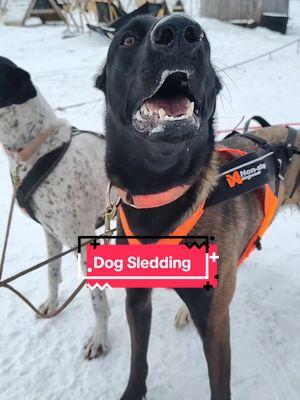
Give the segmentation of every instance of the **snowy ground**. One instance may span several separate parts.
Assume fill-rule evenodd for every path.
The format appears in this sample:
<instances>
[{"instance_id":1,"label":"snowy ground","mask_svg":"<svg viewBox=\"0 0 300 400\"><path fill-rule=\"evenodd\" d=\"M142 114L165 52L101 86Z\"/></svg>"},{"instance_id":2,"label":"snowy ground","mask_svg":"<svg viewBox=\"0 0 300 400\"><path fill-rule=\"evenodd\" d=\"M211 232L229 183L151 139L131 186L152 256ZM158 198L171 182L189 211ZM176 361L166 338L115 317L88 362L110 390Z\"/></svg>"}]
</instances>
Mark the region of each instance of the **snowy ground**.
<instances>
[{"instance_id":1,"label":"snowy ground","mask_svg":"<svg viewBox=\"0 0 300 400\"><path fill-rule=\"evenodd\" d=\"M126 383L129 363L129 337L124 310L124 290L114 290L109 293L112 315L110 319L110 353L104 358L88 362L83 359L82 346L90 334L93 318L88 293L84 290L64 314L51 321L37 320L28 309L7 291L0 289L0 398L4 400L97 400L115 400L119 398ZM278 217L264 239L262 252L254 254L243 266L239 274L237 291L232 306L232 390L234 400L298 400L300 396L300 341L299 337L300 279L299 265L300 253L300 213L295 211L285 210ZM103 98L92 86L94 74L105 58L108 42L103 38L87 35L67 40L61 40L62 27L15 28L0 25L0 54L8 57L24 68L30 71L34 80L54 108L95 99L99 102L59 113L80 128L102 129ZM223 129L234 127L243 115L261 114L273 123L300 121L300 58L294 46L262 60L228 71L228 75L220 73L226 85L218 106L218 128ZM209 398L207 372L203 354L195 329L191 326L181 332L175 330L173 322L179 302L174 292L159 290L154 293L154 316L149 355L150 369L148 400L195 400ZM212 43L214 64L220 68L270 50L300 37L300 1L292 1L291 17L289 35L283 36L260 28L253 31L242 29L211 20L200 20ZM6 276L44 259L46 253L40 227L16 210L14 218L6 266ZM7 164L4 154L0 151L0 245L2 242L11 190ZM15 284L38 305L46 296L46 271L39 271ZM64 281L60 295L62 301L76 284L76 263L72 257L66 257L63 264Z\"/></svg>"}]
</instances>

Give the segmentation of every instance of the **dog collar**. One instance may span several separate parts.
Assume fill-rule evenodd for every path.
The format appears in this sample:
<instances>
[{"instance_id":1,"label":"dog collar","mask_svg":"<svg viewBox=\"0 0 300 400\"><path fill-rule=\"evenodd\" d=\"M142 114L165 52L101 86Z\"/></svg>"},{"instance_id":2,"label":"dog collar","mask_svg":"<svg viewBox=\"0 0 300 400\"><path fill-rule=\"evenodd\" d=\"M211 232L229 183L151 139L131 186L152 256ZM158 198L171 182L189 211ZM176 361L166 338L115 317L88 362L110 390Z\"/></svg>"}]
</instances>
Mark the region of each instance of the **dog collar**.
<instances>
[{"instance_id":1,"label":"dog collar","mask_svg":"<svg viewBox=\"0 0 300 400\"><path fill-rule=\"evenodd\" d=\"M13 158L15 154L17 156L16 157L19 161L23 162L27 162L28 160L55 131L56 130L52 127L51 127L44 132L41 132L32 139L29 142L25 147L17 150L11 150L8 146L4 145L3 146L5 152L8 156Z\"/></svg>"},{"instance_id":2,"label":"dog collar","mask_svg":"<svg viewBox=\"0 0 300 400\"><path fill-rule=\"evenodd\" d=\"M176 245L181 243L184 236L188 236L200 219L204 211L205 203L201 203L195 211L176 228L173 232L169 234L170 238L162 238L157 241L156 244L165 245ZM139 245L143 243L136 238L134 233L131 229L128 222L124 211L122 205L119 206L118 213L119 217L121 221L122 227L127 238L129 244L134 245Z\"/></svg>"},{"instance_id":3,"label":"dog collar","mask_svg":"<svg viewBox=\"0 0 300 400\"><path fill-rule=\"evenodd\" d=\"M124 203L132 207L139 209L147 209L160 207L171 203L175 201L186 193L190 189L191 185L183 185L181 186L177 186L166 191L155 194L143 195L131 195L128 191L118 188L118 192L120 197Z\"/></svg>"}]
</instances>

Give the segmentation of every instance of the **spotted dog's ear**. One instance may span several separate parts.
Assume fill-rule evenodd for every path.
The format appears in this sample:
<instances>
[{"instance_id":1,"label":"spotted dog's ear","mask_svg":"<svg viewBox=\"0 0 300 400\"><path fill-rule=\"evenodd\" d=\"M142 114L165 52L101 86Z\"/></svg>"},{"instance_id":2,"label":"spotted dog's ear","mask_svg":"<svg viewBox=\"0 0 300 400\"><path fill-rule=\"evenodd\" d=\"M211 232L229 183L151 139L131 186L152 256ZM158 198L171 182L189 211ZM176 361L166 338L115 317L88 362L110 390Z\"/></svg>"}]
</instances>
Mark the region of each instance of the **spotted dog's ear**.
<instances>
[{"instance_id":1,"label":"spotted dog's ear","mask_svg":"<svg viewBox=\"0 0 300 400\"><path fill-rule=\"evenodd\" d=\"M0 57L0 108L10 106L14 104L22 104L31 99L37 96L36 90L31 80L30 76L28 72L18 67L12 62L6 58Z\"/></svg>"},{"instance_id":2,"label":"spotted dog's ear","mask_svg":"<svg viewBox=\"0 0 300 400\"><path fill-rule=\"evenodd\" d=\"M101 73L97 76L95 83L95 87L100 90L104 92L105 94L106 90L106 63L102 69Z\"/></svg>"}]
</instances>

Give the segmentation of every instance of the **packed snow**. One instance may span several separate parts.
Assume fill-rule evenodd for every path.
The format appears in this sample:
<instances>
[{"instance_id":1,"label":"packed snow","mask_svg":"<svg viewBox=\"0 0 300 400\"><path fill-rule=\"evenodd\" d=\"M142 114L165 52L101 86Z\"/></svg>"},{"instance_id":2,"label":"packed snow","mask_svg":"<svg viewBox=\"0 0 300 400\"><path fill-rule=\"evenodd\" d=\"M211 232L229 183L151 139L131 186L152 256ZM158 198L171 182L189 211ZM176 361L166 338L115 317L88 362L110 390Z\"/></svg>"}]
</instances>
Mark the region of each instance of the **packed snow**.
<instances>
[{"instance_id":1,"label":"packed snow","mask_svg":"<svg viewBox=\"0 0 300 400\"><path fill-rule=\"evenodd\" d=\"M113 290L108 293L111 310L109 333L110 351L106 357L87 362L83 356L83 345L90 335L93 322L93 315L88 291L84 289L66 311L54 320L39 320L18 299L5 289L0 289L0 398L4 400L115 400L120 398L128 379L130 352L129 335L124 309L124 290ZM231 309L232 365L232 391L234 400L298 400L300 396L300 270L300 212L287 209L281 212L263 239L263 250L252 255L239 271L237 289ZM213 61L224 83L224 89L218 104L217 129L226 129L235 127L243 116L262 115L272 123L300 122L300 56L295 45L257 61L223 72L223 68L289 43L300 37L300 1L293 0L291 6L288 35L284 36L261 28L250 30L232 26L215 20L199 19L211 42ZM92 33L65 40L61 38L64 26L44 26L28 28L6 26L0 23L0 54L9 58L32 74L33 80L54 108L85 102L90 104L57 113L79 128L103 131L104 97L93 88L94 77L104 61L109 41L105 38ZM154 295L154 313L149 355L148 400L194 400L210 398L206 364L199 338L193 325L179 332L174 328L174 317L181 302L173 291L155 290ZM5 269L5 277L46 258L46 250L41 227L16 208L14 216ZM42 269L19 280L15 285L38 305L47 297L47 271ZM2 245L11 194L11 185L6 156L0 150L0 249ZM63 262L63 281L59 298L63 301L77 284L76 259L68 255Z\"/></svg>"}]
</instances>

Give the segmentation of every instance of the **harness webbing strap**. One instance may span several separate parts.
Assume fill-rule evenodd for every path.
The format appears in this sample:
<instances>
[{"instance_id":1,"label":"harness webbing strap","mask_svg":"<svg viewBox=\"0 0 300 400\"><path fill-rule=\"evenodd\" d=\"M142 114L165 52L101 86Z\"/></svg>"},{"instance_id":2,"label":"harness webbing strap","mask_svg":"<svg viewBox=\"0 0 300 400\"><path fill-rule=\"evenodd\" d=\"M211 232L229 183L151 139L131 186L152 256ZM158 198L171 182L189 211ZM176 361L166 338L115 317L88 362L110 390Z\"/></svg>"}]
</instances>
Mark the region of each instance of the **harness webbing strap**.
<instances>
[{"instance_id":1,"label":"harness webbing strap","mask_svg":"<svg viewBox=\"0 0 300 400\"><path fill-rule=\"evenodd\" d=\"M269 183L271 179L271 176L274 176L276 171L276 164L273 157L274 153L270 146L265 146L265 148L255 152L247 153L239 149L222 147L217 149L218 153L236 154L240 156L227 164L220 169L219 181L217 186L209 197L206 203L206 207L213 206L221 202L224 202L234 198L240 195L249 193Z\"/></svg>"},{"instance_id":2,"label":"harness webbing strap","mask_svg":"<svg viewBox=\"0 0 300 400\"><path fill-rule=\"evenodd\" d=\"M70 140L68 142L48 153L39 159L25 177L22 182L17 192L17 199L19 206L25 210L33 220L39 222L35 216L30 204L32 196L39 186L47 177L53 170L60 161L69 147L70 144L73 137L80 135L85 133L93 135L100 139L105 139L104 135L91 131L83 131L76 128L72 126L72 132Z\"/></svg>"},{"instance_id":3,"label":"harness webbing strap","mask_svg":"<svg viewBox=\"0 0 300 400\"><path fill-rule=\"evenodd\" d=\"M253 120L259 123L263 128L272 126L265 120L265 119L259 116L254 116L248 120L245 124L244 129L244 134L248 132L250 125L252 121Z\"/></svg>"},{"instance_id":4,"label":"harness webbing strap","mask_svg":"<svg viewBox=\"0 0 300 400\"><path fill-rule=\"evenodd\" d=\"M31 218L38 222L31 207L30 202L33 194L38 187L47 177L56 166L62 158L70 145L70 140L68 142L48 153L39 159L25 177L22 182L21 186L18 188L16 197L18 202L19 206L27 211Z\"/></svg>"},{"instance_id":5,"label":"harness webbing strap","mask_svg":"<svg viewBox=\"0 0 300 400\"><path fill-rule=\"evenodd\" d=\"M262 237L265 232L271 224L276 214L278 207L278 199L271 189L269 185L265 185L264 208L264 216L259 227L257 231L251 239L248 245L245 249L240 257L238 263L239 267L249 256L252 251L257 247L257 243Z\"/></svg>"}]
</instances>

